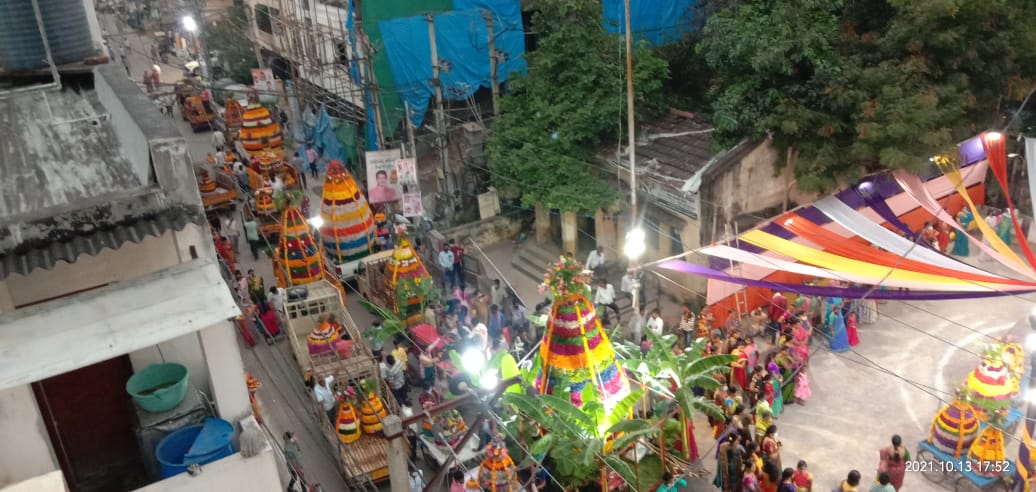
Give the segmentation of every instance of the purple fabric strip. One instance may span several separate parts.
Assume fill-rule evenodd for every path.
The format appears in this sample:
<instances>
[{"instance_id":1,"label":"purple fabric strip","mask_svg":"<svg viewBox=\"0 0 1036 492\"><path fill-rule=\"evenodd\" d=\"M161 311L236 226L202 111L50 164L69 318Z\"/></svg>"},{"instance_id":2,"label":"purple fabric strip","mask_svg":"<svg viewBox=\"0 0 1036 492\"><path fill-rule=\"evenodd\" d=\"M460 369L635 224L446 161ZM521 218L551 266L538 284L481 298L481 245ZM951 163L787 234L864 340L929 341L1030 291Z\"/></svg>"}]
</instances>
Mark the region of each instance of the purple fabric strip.
<instances>
[{"instance_id":1,"label":"purple fabric strip","mask_svg":"<svg viewBox=\"0 0 1036 492\"><path fill-rule=\"evenodd\" d=\"M888 290L880 289L815 286L755 280L732 276L720 271L679 260L669 260L656 265L660 268L753 287L765 288L778 291L817 296L851 298L856 299L860 298L902 300L948 300L984 298L1026 294L1032 292L1036 292L1036 288L1028 290L1007 292L991 291L959 292L904 290Z\"/></svg>"},{"instance_id":2,"label":"purple fabric strip","mask_svg":"<svg viewBox=\"0 0 1036 492\"><path fill-rule=\"evenodd\" d=\"M898 229L911 240L915 239L916 235L908 225L901 221L897 215L888 205L885 200L885 196L889 196L901 193L903 190L897 186L897 191L889 195L880 194L880 190L865 188L867 181L865 181L852 187L857 195L861 197L866 204L883 219ZM871 188L879 188L878 184L871 184Z\"/></svg>"}]
</instances>

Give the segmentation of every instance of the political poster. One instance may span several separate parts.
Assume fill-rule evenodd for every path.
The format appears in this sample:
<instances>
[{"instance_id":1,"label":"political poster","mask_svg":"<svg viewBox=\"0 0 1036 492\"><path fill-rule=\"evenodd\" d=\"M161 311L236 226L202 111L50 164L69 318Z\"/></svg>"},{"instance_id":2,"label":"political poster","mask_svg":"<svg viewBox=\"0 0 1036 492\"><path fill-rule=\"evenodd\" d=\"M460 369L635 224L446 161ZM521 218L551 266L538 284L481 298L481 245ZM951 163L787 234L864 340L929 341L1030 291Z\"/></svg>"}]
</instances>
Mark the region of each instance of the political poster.
<instances>
[{"instance_id":1,"label":"political poster","mask_svg":"<svg viewBox=\"0 0 1036 492\"><path fill-rule=\"evenodd\" d=\"M397 162L400 158L400 153L398 149L388 150L366 152L365 157L366 162L368 201L372 204L377 204L400 201L402 195L402 188L397 167Z\"/></svg>"},{"instance_id":2,"label":"political poster","mask_svg":"<svg viewBox=\"0 0 1036 492\"><path fill-rule=\"evenodd\" d=\"M424 213L420 188L416 159L412 158L404 158L397 161L397 165L402 193L402 205L404 217L413 217L420 216Z\"/></svg>"}]
</instances>

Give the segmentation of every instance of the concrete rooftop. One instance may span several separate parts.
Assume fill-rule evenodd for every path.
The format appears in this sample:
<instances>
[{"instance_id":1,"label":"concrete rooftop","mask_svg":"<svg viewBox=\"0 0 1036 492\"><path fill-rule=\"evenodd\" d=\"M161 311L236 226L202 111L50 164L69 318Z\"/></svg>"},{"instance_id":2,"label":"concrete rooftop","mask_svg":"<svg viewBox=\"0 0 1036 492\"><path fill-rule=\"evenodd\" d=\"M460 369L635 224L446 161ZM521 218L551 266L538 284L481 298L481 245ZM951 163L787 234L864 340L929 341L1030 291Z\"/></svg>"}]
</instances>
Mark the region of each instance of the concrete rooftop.
<instances>
[{"instance_id":1,"label":"concrete rooftop","mask_svg":"<svg viewBox=\"0 0 1036 492\"><path fill-rule=\"evenodd\" d=\"M144 184L135 174L119 143L107 112L92 88L77 90L67 87L59 91L37 91L0 99L0 127L5 128L6 138L0 139L0 217L11 217L42 212L62 206L100 197L113 192L135 188Z\"/></svg>"}]
</instances>

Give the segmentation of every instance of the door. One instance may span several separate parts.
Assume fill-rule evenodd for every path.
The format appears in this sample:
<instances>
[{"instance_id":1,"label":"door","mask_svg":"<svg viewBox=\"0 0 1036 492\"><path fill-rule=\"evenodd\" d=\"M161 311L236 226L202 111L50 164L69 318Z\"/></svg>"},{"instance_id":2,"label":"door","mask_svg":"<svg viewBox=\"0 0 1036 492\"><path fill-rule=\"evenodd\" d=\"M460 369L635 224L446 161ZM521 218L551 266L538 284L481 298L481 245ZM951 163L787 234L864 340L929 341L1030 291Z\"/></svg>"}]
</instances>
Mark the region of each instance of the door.
<instances>
[{"instance_id":1,"label":"door","mask_svg":"<svg viewBox=\"0 0 1036 492\"><path fill-rule=\"evenodd\" d=\"M144 476L135 435L136 415L129 397L125 390L125 383L132 374L132 368L128 356L122 356L33 383L33 389L47 428L54 449L72 492L100 490L131 490L140 486Z\"/></svg>"}]
</instances>

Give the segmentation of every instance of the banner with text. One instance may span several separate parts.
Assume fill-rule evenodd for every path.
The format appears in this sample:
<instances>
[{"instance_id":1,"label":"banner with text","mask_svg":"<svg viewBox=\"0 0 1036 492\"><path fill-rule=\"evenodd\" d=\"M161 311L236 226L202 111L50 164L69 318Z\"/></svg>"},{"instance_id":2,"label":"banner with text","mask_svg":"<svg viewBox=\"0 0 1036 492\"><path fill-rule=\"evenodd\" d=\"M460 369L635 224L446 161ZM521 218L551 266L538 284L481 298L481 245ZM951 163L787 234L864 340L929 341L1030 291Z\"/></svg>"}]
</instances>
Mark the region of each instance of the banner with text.
<instances>
[{"instance_id":1,"label":"banner with text","mask_svg":"<svg viewBox=\"0 0 1036 492\"><path fill-rule=\"evenodd\" d=\"M412 158L404 158L397 161L397 167L402 194L402 205L404 217L415 217L423 215L424 212L417 168L416 159Z\"/></svg>"}]
</instances>

